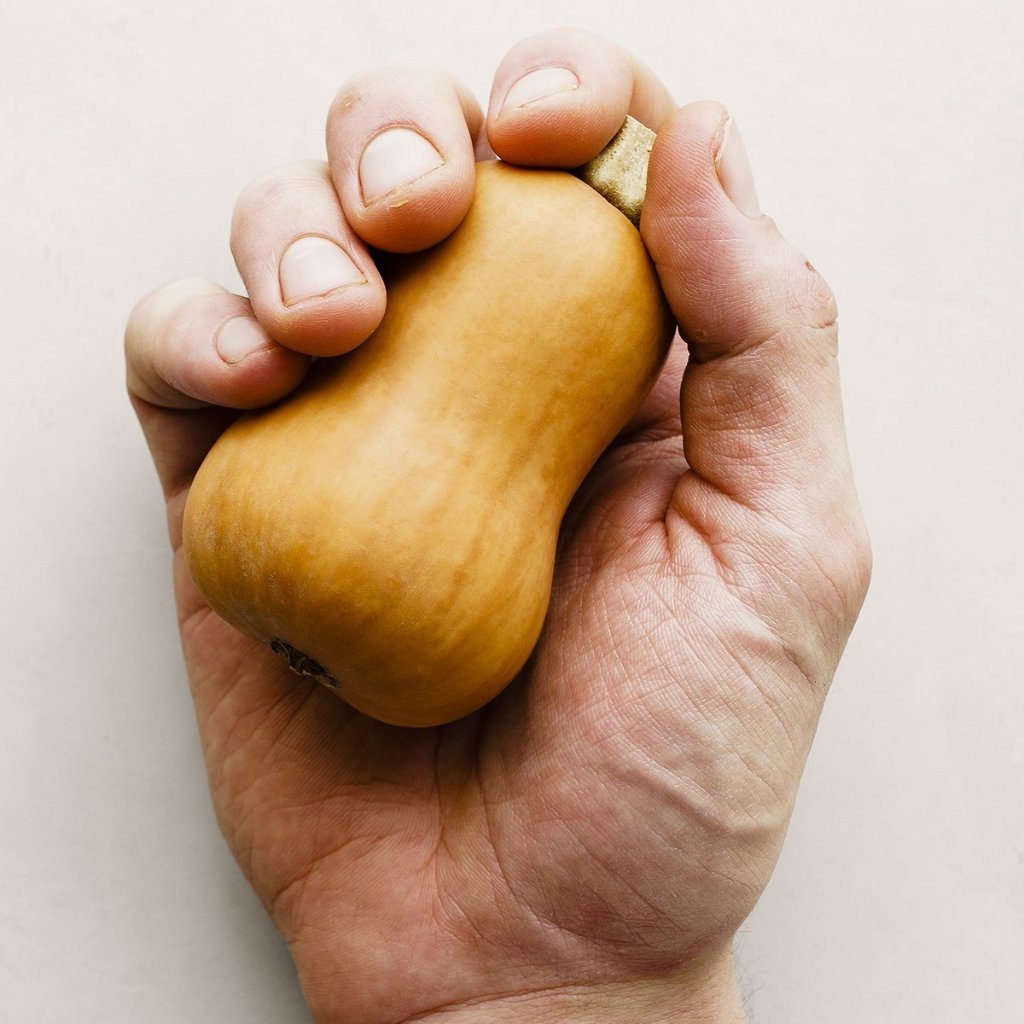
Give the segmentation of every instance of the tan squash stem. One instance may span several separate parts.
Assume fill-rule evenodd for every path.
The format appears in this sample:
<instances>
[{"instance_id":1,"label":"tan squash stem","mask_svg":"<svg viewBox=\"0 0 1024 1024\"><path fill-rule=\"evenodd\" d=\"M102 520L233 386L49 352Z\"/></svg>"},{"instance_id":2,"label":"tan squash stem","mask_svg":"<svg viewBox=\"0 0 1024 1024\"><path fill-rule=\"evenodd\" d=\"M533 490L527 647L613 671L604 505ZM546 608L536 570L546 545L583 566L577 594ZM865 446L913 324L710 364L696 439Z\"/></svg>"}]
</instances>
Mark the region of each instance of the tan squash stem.
<instances>
[{"instance_id":1,"label":"tan squash stem","mask_svg":"<svg viewBox=\"0 0 1024 1024\"><path fill-rule=\"evenodd\" d=\"M594 158L574 172L627 217L638 227L646 190L648 161L656 133L628 115L625 123L603 150Z\"/></svg>"}]
</instances>

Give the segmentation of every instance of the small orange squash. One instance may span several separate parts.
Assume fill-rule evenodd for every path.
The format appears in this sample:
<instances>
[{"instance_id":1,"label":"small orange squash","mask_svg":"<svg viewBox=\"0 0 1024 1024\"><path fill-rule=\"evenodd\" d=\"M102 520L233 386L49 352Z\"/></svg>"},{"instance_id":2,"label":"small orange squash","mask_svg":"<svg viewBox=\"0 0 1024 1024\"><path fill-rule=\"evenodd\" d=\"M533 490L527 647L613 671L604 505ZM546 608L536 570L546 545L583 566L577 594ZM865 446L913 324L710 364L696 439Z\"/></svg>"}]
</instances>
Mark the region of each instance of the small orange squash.
<instances>
[{"instance_id":1,"label":"small orange squash","mask_svg":"<svg viewBox=\"0 0 1024 1024\"><path fill-rule=\"evenodd\" d=\"M557 537L567 505L586 473L648 394L665 356L674 327L639 233L626 217L574 175L489 162L479 165L475 201L465 221L446 241L425 253L395 259L389 266L387 313L375 335L347 356L317 362L299 392L274 406L242 417L216 442L195 478L184 515L185 548L191 573L209 604L230 623L275 647L297 670L315 676L364 713L393 724L423 726L451 721L480 707L516 676L537 641L548 606Z\"/></svg>"}]
</instances>

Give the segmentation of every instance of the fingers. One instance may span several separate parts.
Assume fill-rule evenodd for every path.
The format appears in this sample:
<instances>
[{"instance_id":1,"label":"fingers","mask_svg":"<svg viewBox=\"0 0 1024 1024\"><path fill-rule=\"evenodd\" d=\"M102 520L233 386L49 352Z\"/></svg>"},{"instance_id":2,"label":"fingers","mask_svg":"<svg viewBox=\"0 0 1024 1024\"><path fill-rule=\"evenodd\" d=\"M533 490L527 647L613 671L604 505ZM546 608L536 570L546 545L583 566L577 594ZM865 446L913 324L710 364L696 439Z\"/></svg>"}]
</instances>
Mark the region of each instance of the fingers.
<instances>
[{"instance_id":1,"label":"fingers","mask_svg":"<svg viewBox=\"0 0 1024 1024\"><path fill-rule=\"evenodd\" d=\"M256 315L267 332L281 344L310 355L327 356L345 353L367 338L379 324L385 309L385 288L366 246L347 223L325 163L311 161L283 167L264 175L245 188L236 203L231 232L231 248Z\"/></svg>"},{"instance_id":2,"label":"fingers","mask_svg":"<svg viewBox=\"0 0 1024 1024\"><path fill-rule=\"evenodd\" d=\"M169 494L194 472L209 446L232 415L219 408L201 414L194 411L209 406L236 409L254 408L277 400L295 388L308 370L308 358L274 342L254 317L249 301L205 281L193 278L181 280L156 291L139 302L130 315L125 336L127 384L151 448L165 492Z\"/></svg>"},{"instance_id":3,"label":"fingers","mask_svg":"<svg viewBox=\"0 0 1024 1024\"><path fill-rule=\"evenodd\" d=\"M312 162L283 167L256 180L240 195L232 225L232 250L257 316L271 337L297 351L320 356L342 354L366 339L380 322L387 299L367 245L397 253L424 249L446 237L462 220L472 202L475 160L488 154L480 108L461 85L443 71L419 64L393 63L363 71L338 91L327 122L328 165ZM628 112L655 126L672 110L671 97L652 74L616 45L585 32L559 29L522 42L506 57L495 81L490 131L501 156L524 163L574 166L593 156L615 133ZM545 101L536 95L568 77L574 87Z\"/></svg>"},{"instance_id":4,"label":"fingers","mask_svg":"<svg viewBox=\"0 0 1024 1024\"><path fill-rule=\"evenodd\" d=\"M343 354L367 338L379 324L386 305L385 289L366 244L394 251L411 251L437 243L462 220L472 200L475 154L483 119L479 107L446 73L420 66L404 64L372 69L349 82L336 99L327 124L330 165L311 161L280 168L254 181L239 197L232 224L231 248L250 299L233 296L208 283L189 278L149 295L134 309L125 335L129 387L168 494L189 478L230 415L217 408L240 409L261 406L290 392L306 373L308 357ZM185 417L181 411L213 407Z\"/></svg>"},{"instance_id":5,"label":"fingers","mask_svg":"<svg viewBox=\"0 0 1024 1024\"><path fill-rule=\"evenodd\" d=\"M270 335L286 346L311 355L327 356L345 353L367 338L381 322L386 304L385 289L367 245L395 252L415 251L433 245L449 234L464 217L473 198L475 141L483 121L479 107L447 73L421 65L397 63L370 69L350 80L340 91L330 110L327 126L328 164L310 161L280 168L257 179L239 197L232 224L232 251L257 316Z\"/></svg>"},{"instance_id":6,"label":"fingers","mask_svg":"<svg viewBox=\"0 0 1024 1024\"><path fill-rule=\"evenodd\" d=\"M475 100L445 72L419 64L395 63L369 69L352 79L340 90L328 114L327 143L331 175L345 215L353 230L372 246L395 252L418 251L439 242L460 223L472 203L476 141L482 125L482 114Z\"/></svg>"},{"instance_id":7,"label":"fingers","mask_svg":"<svg viewBox=\"0 0 1024 1024\"><path fill-rule=\"evenodd\" d=\"M620 129L628 113L656 131L675 106L668 91L646 67L613 42L581 30L561 29L541 33L520 42L505 56L494 78L486 126L490 143L498 157L518 164L566 167L577 167L595 156Z\"/></svg>"}]
</instances>

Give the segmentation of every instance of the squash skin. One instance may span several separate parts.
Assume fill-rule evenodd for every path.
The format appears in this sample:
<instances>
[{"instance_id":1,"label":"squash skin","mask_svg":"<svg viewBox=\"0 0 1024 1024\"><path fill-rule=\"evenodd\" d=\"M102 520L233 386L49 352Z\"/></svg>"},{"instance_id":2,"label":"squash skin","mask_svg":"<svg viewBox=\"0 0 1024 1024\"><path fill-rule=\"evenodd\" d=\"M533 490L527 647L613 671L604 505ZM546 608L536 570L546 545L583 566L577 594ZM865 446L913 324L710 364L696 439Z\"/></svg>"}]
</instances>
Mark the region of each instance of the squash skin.
<instances>
[{"instance_id":1,"label":"squash skin","mask_svg":"<svg viewBox=\"0 0 1024 1024\"><path fill-rule=\"evenodd\" d=\"M461 718L490 700L520 672L538 639L548 606L557 539L563 515L582 479L654 385L675 328L638 230L591 188L566 172L526 170L491 161L478 166L474 205L454 235L426 253L396 258L387 268L388 298L385 320L371 338L347 356L316 362L306 383L286 401L238 419L213 446L194 480L184 513L184 545L191 574L208 603L227 621L289 655L294 667L320 679L354 707L391 725L430 726Z\"/></svg>"}]
</instances>

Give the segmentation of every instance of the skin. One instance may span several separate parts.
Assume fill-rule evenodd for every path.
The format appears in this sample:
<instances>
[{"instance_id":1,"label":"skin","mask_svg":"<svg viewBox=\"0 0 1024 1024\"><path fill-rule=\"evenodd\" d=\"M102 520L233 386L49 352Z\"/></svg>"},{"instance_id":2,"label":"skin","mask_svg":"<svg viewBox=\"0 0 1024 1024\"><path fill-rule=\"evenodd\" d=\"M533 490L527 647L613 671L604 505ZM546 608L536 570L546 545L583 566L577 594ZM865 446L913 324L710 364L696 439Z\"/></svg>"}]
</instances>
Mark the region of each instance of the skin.
<instances>
[{"instance_id":1,"label":"skin","mask_svg":"<svg viewBox=\"0 0 1024 1024\"><path fill-rule=\"evenodd\" d=\"M126 338L129 388L166 493L182 638L219 822L241 866L288 942L314 1019L332 1024L396 1024L403 1021L741 1021L730 946L775 865L823 700L867 588L871 558L846 452L839 392L835 303L826 284L768 218L754 213L724 146L729 115L716 103L677 106L650 72L610 41L563 29L517 43L497 68L488 115L445 72L412 64L370 69L344 85L327 118L328 162L291 165L265 175L241 193L231 243L249 298L189 278L143 298L130 317ZM650 399L583 484L563 527L550 612L540 642L520 679L482 711L445 727L413 731L378 724L288 671L275 655L222 622L201 600L183 564L180 521L190 478L234 411L274 401L300 384L309 356L348 351L372 333L387 300L367 247L407 251L432 245L454 228L472 201L473 160L490 154L530 165L572 166L600 150L629 112L658 131L641 229L682 335ZM445 165L400 189L401 204L361 201L357 161L368 138L392 123L417 127L445 157ZM276 267L287 244L308 233L333 238L354 257L366 281L291 305L283 304ZM514 110L500 109L508 89L523 73L551 65L574 70L580 86ZM228 362L217 355L217 331L232 316L254 317L247 358Z\"/></svg>"}]
</instances>

